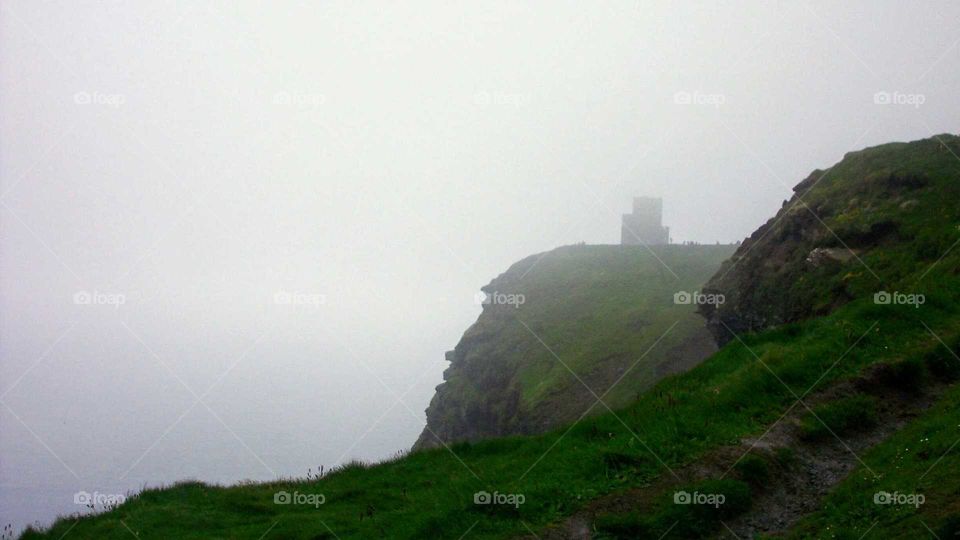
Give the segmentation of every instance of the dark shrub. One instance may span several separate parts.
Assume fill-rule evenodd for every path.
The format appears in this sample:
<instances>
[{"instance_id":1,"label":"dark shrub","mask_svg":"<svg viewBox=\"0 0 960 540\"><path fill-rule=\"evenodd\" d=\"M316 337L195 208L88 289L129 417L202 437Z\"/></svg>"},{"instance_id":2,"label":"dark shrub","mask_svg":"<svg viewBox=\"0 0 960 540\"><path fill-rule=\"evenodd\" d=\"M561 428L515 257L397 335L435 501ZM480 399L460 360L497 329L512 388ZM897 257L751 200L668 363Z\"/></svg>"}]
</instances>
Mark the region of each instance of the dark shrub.
<instances>
[{"instance_id":1,"label":"dark shrub","mask_svg":"<svg viewBox=\"0 0 960 540\"><path fill-rule=\"evenodd\" d=\"M924 358L927 368L933 376L945 382L952 382L960 379L960 359L957 350L960 349L960 339L952 339L953 343L949 350L945 345L939 345L934 349L927 353Z\"/></svg>"},{"instance_id":2,"label":"dark shrub","mask_svg":"<svg viewBox=\"0 0 960 540\"><path fill-rule=\"evenodd\" d=\"M647 522L642 519L636 514L607 514L598 516L594 524L595 529L599 533L595 538L602 539L615 539L656 538L663 533L658 534L653 530Z\"/></svg>"},{"instance_id":3,"label":"dark shrub","mask_svg":"<svg viewBox=\"0 0 960 540\"><path fill-rule=\"evenodd\" d=\"M796 453L794 449L790 447L781 447L776 449L775 454L775 458L778 464L783 467L791 467L796 461Z\"/></svg>"},{"instance_id":4,"label":"dark shrub","mask_svg":"<svg viewBox=\"0 0 960 540\"><path fill-rule=\"evenodd\" d=\"M644 459L637 456L619 452L605 451L601 455L604 466L608 472L617 472L625 469L641 467L644 463Z\"/></svg>"},{"instance_id":5,"label":"dark shrub","mask_svg":"<svg viewBox=\"0 0 960 540\"><path fill-rule=\"evenodd\" d=\"M770 473L767 461L763 458L754 454L748 454L736 464L736 469L741 479L753 486L761 486L767 483L770 478Z\"/></svg>"},{"instance_id":6,"label":"dark shrub","mask_svg":"<svg viewBox=\"0 0 960 540\"><path fill-rule=\"evenodd\" d=\"M722 504L702 504L677 502L676 494L670 494L674 498L665 510L657 516L654 528L660 530L675 524L670 537L683 538L696 538L705 537L720 529L722 520L730 519L748 510L751 504L751 494L749 486L742 481L730 479L708 480L682 490L691 497L697 494L714 497L721 494L723 498Z\"/></svg>"},{"instance_id":7,"label":"dark shrub","mask_svg":"<svg viewBox=\"0 0 960 540\"><path fill-rule=\"evenodd\" d=\"M829 437L832 432L838 435L849 432L874 426L877 422L876 401L873 397L862 395L855 396L839 399L814 408L814 414L808 414L801 422L801 437L808 440L814 440Z\"/></svg>"},{"instance_id":8,"label":"dark shrub","mask_svg":"<svg viewBox=\"0 0 960 540\"><path fill-rule=\"evenodd\" d=\"M889 387L913 393L919 392L927 378L927 372L925 363L920 357L912 357L884 365L880 367L879 376L881 383Z\"/></svg>"},{"instance_id":9,"label":"dark shrub","mask_svg":"<svg viewBox=\"0 0 960 540\"><path fill-rule=\"evenodd\" d=\"M955 514L948 517L938 530L937 537L942 540L953 539L960 539L960 514Z\"/></svg>"}]
</instances>

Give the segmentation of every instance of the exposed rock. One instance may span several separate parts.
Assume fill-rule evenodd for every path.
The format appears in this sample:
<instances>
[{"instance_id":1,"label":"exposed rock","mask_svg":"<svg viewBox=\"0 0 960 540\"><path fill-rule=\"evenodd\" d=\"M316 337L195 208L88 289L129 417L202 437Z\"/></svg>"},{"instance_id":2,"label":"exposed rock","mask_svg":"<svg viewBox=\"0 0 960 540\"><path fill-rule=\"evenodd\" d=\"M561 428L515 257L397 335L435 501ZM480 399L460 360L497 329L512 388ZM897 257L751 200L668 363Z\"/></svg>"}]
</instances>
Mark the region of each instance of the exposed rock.
<instances>
[{"instance_id":1,"label":"exposed rock","mask_svg":"<svg viewBox=\"0 0 960 540\"><path fill-rule=\"evenodd\" d=\"M843 248L815 248L807 255L806 262L818 268L831 261L842 262L846 262L855 256L856 252L852 250Z\"/></svg>"},{"instance_id":2,"label":"exposed rock","mask_svg":"<svg viewBox=\"0 0 960 540\"><path fill-rule=\"evenodd\" d=\"M928 196L932 175L953 165L945 161L942 149L944 144L960 147L960 138L951 134L907 143L893 143L846 154L843 160L825 171L815 170L795 187L793 196L776 215L745 240L737 251L704 288L704 292L725 294L726 302L719 306L707 304L699 307L719 345L723 345L737 334L754 331L827 313L864 293L883 289L884 285L895 281L901 269L893 269L882 275L867 264L871 250L883 245L907 245L912 238L909 229L927 216L917 214L929 204L920 205L919 200ZM935 260L951 242L946 235L943 240L928 240L928 255Z\"/></svg>"},{"instance_id":3,"label":"exposed rock","mask_svg":"<svg viewBox=\"0 0 960 540\"><path fill-rule=\"evenodd\" d=\"M902 210L907 210L912 208L918 205L919 201L915 199L909 199L900 204L899 208Z\"/></svg>"}]
</instances>

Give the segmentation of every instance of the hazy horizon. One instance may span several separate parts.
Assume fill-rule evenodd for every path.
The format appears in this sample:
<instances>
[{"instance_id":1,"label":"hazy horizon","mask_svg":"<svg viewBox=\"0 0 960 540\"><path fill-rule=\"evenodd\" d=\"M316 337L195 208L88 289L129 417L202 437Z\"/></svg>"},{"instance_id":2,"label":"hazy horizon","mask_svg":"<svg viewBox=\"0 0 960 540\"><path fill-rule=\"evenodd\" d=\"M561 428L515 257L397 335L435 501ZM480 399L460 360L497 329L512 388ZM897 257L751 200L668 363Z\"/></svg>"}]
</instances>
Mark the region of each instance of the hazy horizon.
<instances>
[{"instance_id":1,"label":"hazy horizon","mask_svg":"<svg viewBox=\"0 0 960 540\"><path fill-rule=\"evenodd\" d=\"M0 519L18 526L72 510L75 491L121 491L188 478L223 482L297 475L352 459L381 459L410 446L423 427L423 413L446 366L444 355L479 314L474 293L517 260L564 244L618 244L621 218L636 195L664 198L664 220L676 242L732 243L747 237L778 210L796 183L855 149L956 131L960 121L959 3L939 2L913 6L894 1L849 3L613 3L584 9L579 4L491 2L482 5L343 3L37 2L13 0L0 5L0 428Z\"/></svg>"}]
</instances>

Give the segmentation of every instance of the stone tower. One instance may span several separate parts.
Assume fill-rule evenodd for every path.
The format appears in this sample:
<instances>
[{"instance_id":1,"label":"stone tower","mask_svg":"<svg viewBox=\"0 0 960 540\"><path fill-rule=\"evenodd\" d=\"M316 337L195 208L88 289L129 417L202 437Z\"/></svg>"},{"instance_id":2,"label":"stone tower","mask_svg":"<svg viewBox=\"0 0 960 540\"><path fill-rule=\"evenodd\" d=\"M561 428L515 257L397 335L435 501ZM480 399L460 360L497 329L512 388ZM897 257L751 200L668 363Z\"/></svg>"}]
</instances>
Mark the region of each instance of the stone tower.
<instances>
[{"instance_id":1,"label":"stone tower","mask_svg":"<svg viewBox=\"0 0 960 540\"><path fill-rule=\"evenodd\" d=\"M669 228L662 225L662 199L649 197L634 197L632 214L624 214L622 218L621 239L621 245L664 245L669 243Z\"/></svg>"}]
</instances>

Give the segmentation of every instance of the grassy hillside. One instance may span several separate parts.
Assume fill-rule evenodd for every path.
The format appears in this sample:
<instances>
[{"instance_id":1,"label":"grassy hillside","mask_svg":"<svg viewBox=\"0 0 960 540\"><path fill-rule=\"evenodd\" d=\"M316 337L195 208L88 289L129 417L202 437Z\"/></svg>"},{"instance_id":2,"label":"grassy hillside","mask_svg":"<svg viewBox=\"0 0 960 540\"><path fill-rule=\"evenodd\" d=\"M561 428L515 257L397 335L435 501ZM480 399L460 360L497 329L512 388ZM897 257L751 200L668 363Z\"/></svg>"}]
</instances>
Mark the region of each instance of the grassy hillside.
<instances>
[{"instance_id":1,"label":"grassy hillside","mask_svg":"<svg viewBox=\"0 0 960 540\"><path fill-rule=\"evenodd\" d=\"M513 437L414 453L399 460L370 467L355 465L335 472L322 479L222 487L194 483L145 492L112 512L78 520L62 520L43 534L28 533L24 538L58 538L69 530L72 538L127 538L127 526L144 537L193 538L397 538L460 538L469 531L469 538L503 538L541 530L603 494L644 486L673 469L689 464L712 449L764 431L809 387L823 388L875 362L897 362L906 351L928 351L940 346L919 323L921 315L911 308L888 309L862 299L827 317L744 338L746 343L733 342L691 372L663 380L656 389L625 409L582 421L573 427L533 437ZM648 518L643 526L663 533L675 521L683 521L666 538L679 538L719 530L721 516L694 514L694 507L664 505L666 509ZM960 290L954 285L952 297L931 301L921 319L942 335L957 332L957 300ZM525 501L520 506L474 504L474 494L480 491L523 494ZM323 494L326 502L319 506L274 504L275 493ZM948 489L960 489L960 477L955 469L943 468L955 474ZM835 369L827 370L849 347L856 346ZM774 373L763 367L754 355L761 357ZM740 482L719 488L738 490Z\"/></svg>"},{"instance_id":2,"label":"grassy hillside","mask_svg":"<svg viewBox=\"0 0 960 540\"><path fill-rule=\"evenodd\" d=\"M960 534L960 452L954 451L960 436L960 387L954 387L936 407L890 439L862 456L864 464L851 474L826 500L821 510L809 516L789 532L788 538L818 537L818 531L831 531L835 538L859 539L872 530L877 531L879 537L894 539L933 538L930 531L943 540L957 538ZM878 494L898 494L904 497L889 497L890 504L875 504ZM951 357L956 374L960 374L960 360ZM923 499L910 497L917 494L922 495ZM912 499L920 505L908 504Z\"/></svg>"},{"instance_id":3,"label":"grassy hillside","mask_svg":"<svg viewBox=\"0 0 960 540\"><path fill-rule=\"evenodd\" d=\"M937 283L923 273L950 251L958 237L957 208L960 197L960 184L957 180L960 151L960 137L947 134L908 143L890 143L846 154L843 160L827 170L816 170L794 188L795 195L763 226L746 239L720 272L710 280L705 289L724 292L727 301L716 309L708 304L702 308L719 340L731 339L728 329L737 332L753 331L800 319L829 313L838 306L880 290L909 293L919 286L932 287Z\"/></svg>"},{"instance_id":4,"label":"grassy hillside","mask_svg":"<svg viewBox=\"0 0 960 540\"><path fill-rule=\"evenodd\" d=\"M419 445L436 445L435 434L445 442L541 432L576 420L587 412L598 413L595 396L605 395L604 402L615 408L626 405L662 376L692 366L717 349L694 305L674 303L674 294L680 291L697 292L733 251L733 246L580 246L563 247L521 260L484 288L491 301L447 358L452 362L427 412L428 423Z\"/></svg>"},{"instance_id":5,"label":"grassy hillside","mask_svg":"<svg viewBox=\"0 0 960 540\"><path fill-rule=\"evenodd\" d=\"M941 136L948 148L934 140L885 146L851 154L830 171L847 171L809 189L805 196L834 206L822 218L828 225L786 221L804 233L780 239L793 249L781 253L771 243L767 266L741 251L745 272L720 285L736 299L734 308L714 319L717 323L759 322L754 333L725 334L729 343L691 371L665 378L630 404L540 435L511 437L426 450L375 466L351 465L321 478L224 487L193 483L145 492L116 509L95 516L60 520L48 531L25 533L24 538L126 538L130 536L176 538L582 538L585 531L597 538L689 538L730 535L734 531L777 530L799 538L861 538L865 530L879 537L926 538L926 528L951 535L960 521L957 504L960 482L956 380L960 373L960 157L960 138ZM892 223L896 232L873 236L856 247L859 258L808 257L834 233L813 230L835 226L845 244L874 223ZM873 505L874 489L926 495L924 506ZM777 489L790 479L823 486L830 494L815 491L778 500ZM875 301L878 290L925 295L922 305ZM278 492L324 495L323 505L274 503ZM724 497L718 506L676 503L679 492ZM805 468L827 455L838 466L823 476ZM923 178L909 183L909 192L890 192L890 178ZM474 498L481 492L497 493L502 504L478 504ZM780 507L806 515L796 523L770 511ZM544 326L545 342L563 340Z\"/></svg>"}]
</instances>

